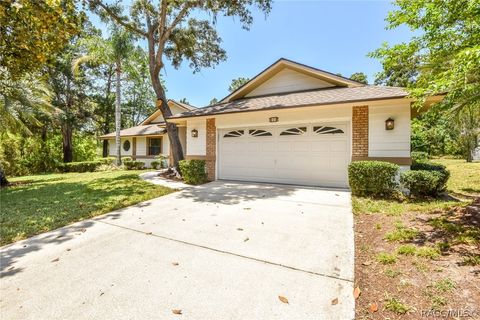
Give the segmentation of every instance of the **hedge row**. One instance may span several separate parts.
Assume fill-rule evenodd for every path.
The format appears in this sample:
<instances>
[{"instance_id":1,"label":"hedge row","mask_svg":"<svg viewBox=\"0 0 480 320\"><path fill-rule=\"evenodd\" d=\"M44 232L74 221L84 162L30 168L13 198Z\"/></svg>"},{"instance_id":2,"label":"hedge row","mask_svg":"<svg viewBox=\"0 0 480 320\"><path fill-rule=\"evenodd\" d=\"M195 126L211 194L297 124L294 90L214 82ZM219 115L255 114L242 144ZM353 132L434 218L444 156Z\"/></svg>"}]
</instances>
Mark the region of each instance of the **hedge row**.
<instances>
[{"instance_id":1,"label":"hedge row","mask_svg":"<svg viewBox=\"0 0 480 320\"><path fill-rule=\"evenodd\" d=\"M397 192L402 188L408 189L411 196L437 196L442 192L446 190L446 185L450 175L449 171L442 165L423 161L419 161L412 164L411 170L400 173L400 179L398 179L399 166L391 163L376 161L357 161L350 164L348 170L350 187L353 195L366 196L387 197Z\"/></svg>"}]
</instances>

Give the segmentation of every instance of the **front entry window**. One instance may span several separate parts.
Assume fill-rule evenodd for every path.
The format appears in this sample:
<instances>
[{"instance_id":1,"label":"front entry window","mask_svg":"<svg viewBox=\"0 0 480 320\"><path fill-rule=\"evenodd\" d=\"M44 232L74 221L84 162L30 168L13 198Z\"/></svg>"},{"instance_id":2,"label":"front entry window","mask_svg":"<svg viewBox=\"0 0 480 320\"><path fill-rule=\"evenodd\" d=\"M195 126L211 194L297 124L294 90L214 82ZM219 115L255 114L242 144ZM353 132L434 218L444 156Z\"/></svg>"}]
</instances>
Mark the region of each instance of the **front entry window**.
<instances>
[{"instance_id":1,"label":"front entry window","mask_svg":"<svg viewBox=\"0 0 480 320\"><path fill-rule=\"evenodd\" d=\"M148 141L148 155L159 155L161 152L161 138L149 138Z\"/></svg>"}]
</instances>

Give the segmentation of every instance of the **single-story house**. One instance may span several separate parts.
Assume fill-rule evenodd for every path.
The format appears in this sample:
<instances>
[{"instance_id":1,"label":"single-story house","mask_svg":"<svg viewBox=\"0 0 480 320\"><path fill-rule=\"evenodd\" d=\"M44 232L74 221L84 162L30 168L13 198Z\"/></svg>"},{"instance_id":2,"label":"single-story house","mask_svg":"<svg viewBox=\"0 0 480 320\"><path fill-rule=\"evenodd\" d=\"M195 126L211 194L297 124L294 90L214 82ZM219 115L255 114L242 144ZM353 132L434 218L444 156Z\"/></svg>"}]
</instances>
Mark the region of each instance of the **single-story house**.
<instances>
[{"instance_id":1,"label":"single-story house","mask_svg":"<svg viewBox=\"0 0 480 320\"><path fill-rule=\"evenodd\" d=\"M170 159L170 145L166 129L165 120L162 115L160 110L157 110L137 126L124 129L120 131L121 139L121 157L131 157L132 159L144 162L148 168L153 160L159 155L164 155ZM172 100L169 100L168 103L172 113L179 113L196 109L196 108L190 105ZM109 155L113 156L116 154L115 131L114 132L98 137L103 140L108 140L108 149ZM186 145L186 126L179 128L180 139L184 149Z\"/></svg>"},{"instance_id":2,"label":"single-story house","mask_svg":"<svg viewBox=\"0 0 480 320\"><path fill-rule=\"evenodd\" d=\"M404 88L383 86L366 85L338 75L285 59L280 59L215 105L190 110L173 115L167 121L175 122L186 136L183 146L186 159L205 159L209 180L219 179L337 187L348 187L347 165L354 160L379 160L395 163L406 169L411 165L410 148L410 121L413 114L411 105L413 101ZM436 97L427 103L438 101L442 97Z\"/></svg>"},{"instance_id":3,"label":"single-story house","mask_svg":"<svg viewBox=\"0 0 480 320\"><path fill-rule=\"evenodd\" d=\"M336 187L348 187L348 163L357 160L378 160L396 163L403 169L408 169L411 163L410 150L410 120L416 113L411 106L413 101L404 88L396 87L368 85L322 70L282 58L275 62L245 84L214 105L198 108L171 100L169 102L173 115L166 120L179 126L180 139L186 159L205 159L208 180L218 179ZM157 111L138 126L121 130L122 154L145 162L147 167L157 154L171 155L163 117ZM109 140L110 154L115 155L115 132L101 137ZM435 97L427 101L426 105L439 101L442 97Z\"/></svg>"}]
</instances>

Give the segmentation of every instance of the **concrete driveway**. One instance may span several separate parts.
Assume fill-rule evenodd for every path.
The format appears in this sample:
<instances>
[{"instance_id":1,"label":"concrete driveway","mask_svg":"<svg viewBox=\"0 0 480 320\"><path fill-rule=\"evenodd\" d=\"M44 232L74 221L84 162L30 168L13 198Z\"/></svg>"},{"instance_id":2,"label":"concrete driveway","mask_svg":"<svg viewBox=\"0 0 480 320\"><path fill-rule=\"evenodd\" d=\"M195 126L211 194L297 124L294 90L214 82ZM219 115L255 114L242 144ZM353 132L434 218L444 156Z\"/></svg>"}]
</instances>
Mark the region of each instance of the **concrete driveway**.
<instances>
[{"instance_id":1,"label":"concrete driveway","mask_svg":"<svg viewBox=\"0 0 480 320\"><path fill-rule=\"evenodd\" d=\"M268 319L354 319L353 279L354 250L352 217L349 192L339 190L218 181L198 187L188 189L88 220L1 248L0 313L3 319ZM289 304L281 302L279 296L287 297ZM173 314L172 309L181 310L181 315Z\"/></svg>"}]
</instances>

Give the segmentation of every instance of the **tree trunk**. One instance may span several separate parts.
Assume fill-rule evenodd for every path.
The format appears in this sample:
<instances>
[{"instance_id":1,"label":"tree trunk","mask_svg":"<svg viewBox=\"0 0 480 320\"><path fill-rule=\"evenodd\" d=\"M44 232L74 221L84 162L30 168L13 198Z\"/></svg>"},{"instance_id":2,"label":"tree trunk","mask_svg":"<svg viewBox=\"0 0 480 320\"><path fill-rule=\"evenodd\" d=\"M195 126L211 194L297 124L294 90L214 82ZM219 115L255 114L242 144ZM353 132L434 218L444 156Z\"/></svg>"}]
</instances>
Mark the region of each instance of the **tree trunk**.
<instances>
[{"instance_id":1,"label":"tree trunk","mask_svg":"<svg viewBox=\"0 0 480 320\"><path fill-rule=\"evenodd\" d=\"M110 133L110 123L111 119L110 100L111 89L113 74L113 66L111 63L106 71L108 75L107 77L106 90L104 103L105 105L105 115L103 127L103 134L107 134ZM103 157L105 157L109 156L109 152L108 141L107 139L103 140L103 148L102 153Z\"/></svg>"},{"instance_id":2,"label":"tree trunk","mask_svg":"<svg viewBox=\"0 0 480 320\"><path fill-rule=\"evenodd\" d=\"M121 165L121 140L120 136L121 124L121 89L120 85L121 81L121 64L120 60L117 60L116 67L116 92L115 115L115 122L116 134L115 138L116 146L116 157L117 157L116 161L117 165Z\"/></svg>"},{"instance_id":3,"label":"tree trunk","mask_svg":"<svg viewBox=\"0 0 480 320\"><path fill-rule=\"evenodd\" d=\"M156 94L157 102L157 106L161 111L164 118L166 122L166 126L167 132L169 138L174 164L174 166L179 173L179 161L184 159L183 149L182 148L178 132L178 126L174 123L168 122L167 118L172 115L172 113L168 105L164 90L160 82L159 76L154 76L151 70L151 78L153 87Z\"/></svg>"},{"instance_id":4,"label":"tree trunk","mask_svg":"<svg viewBox=\"0 0 480 320\"><path fill-rule=\"evenodd\" d=\"M72 133L72 129L69 123L64 123L62 126L63 149L63 161L64 163L68 163L73 161L73 152Z\"/></svg>"},{"instance_id":5,"label":"tree trunk","mask_svg":"<svg viewBox=\"0 0 480 320\"><path fill-rule=\"evenodd\" d=\"M9 184L4 171L3 168L3 167L0 163L0 187L3 187L8 185Z\"/></svg>"}]
</instances>

